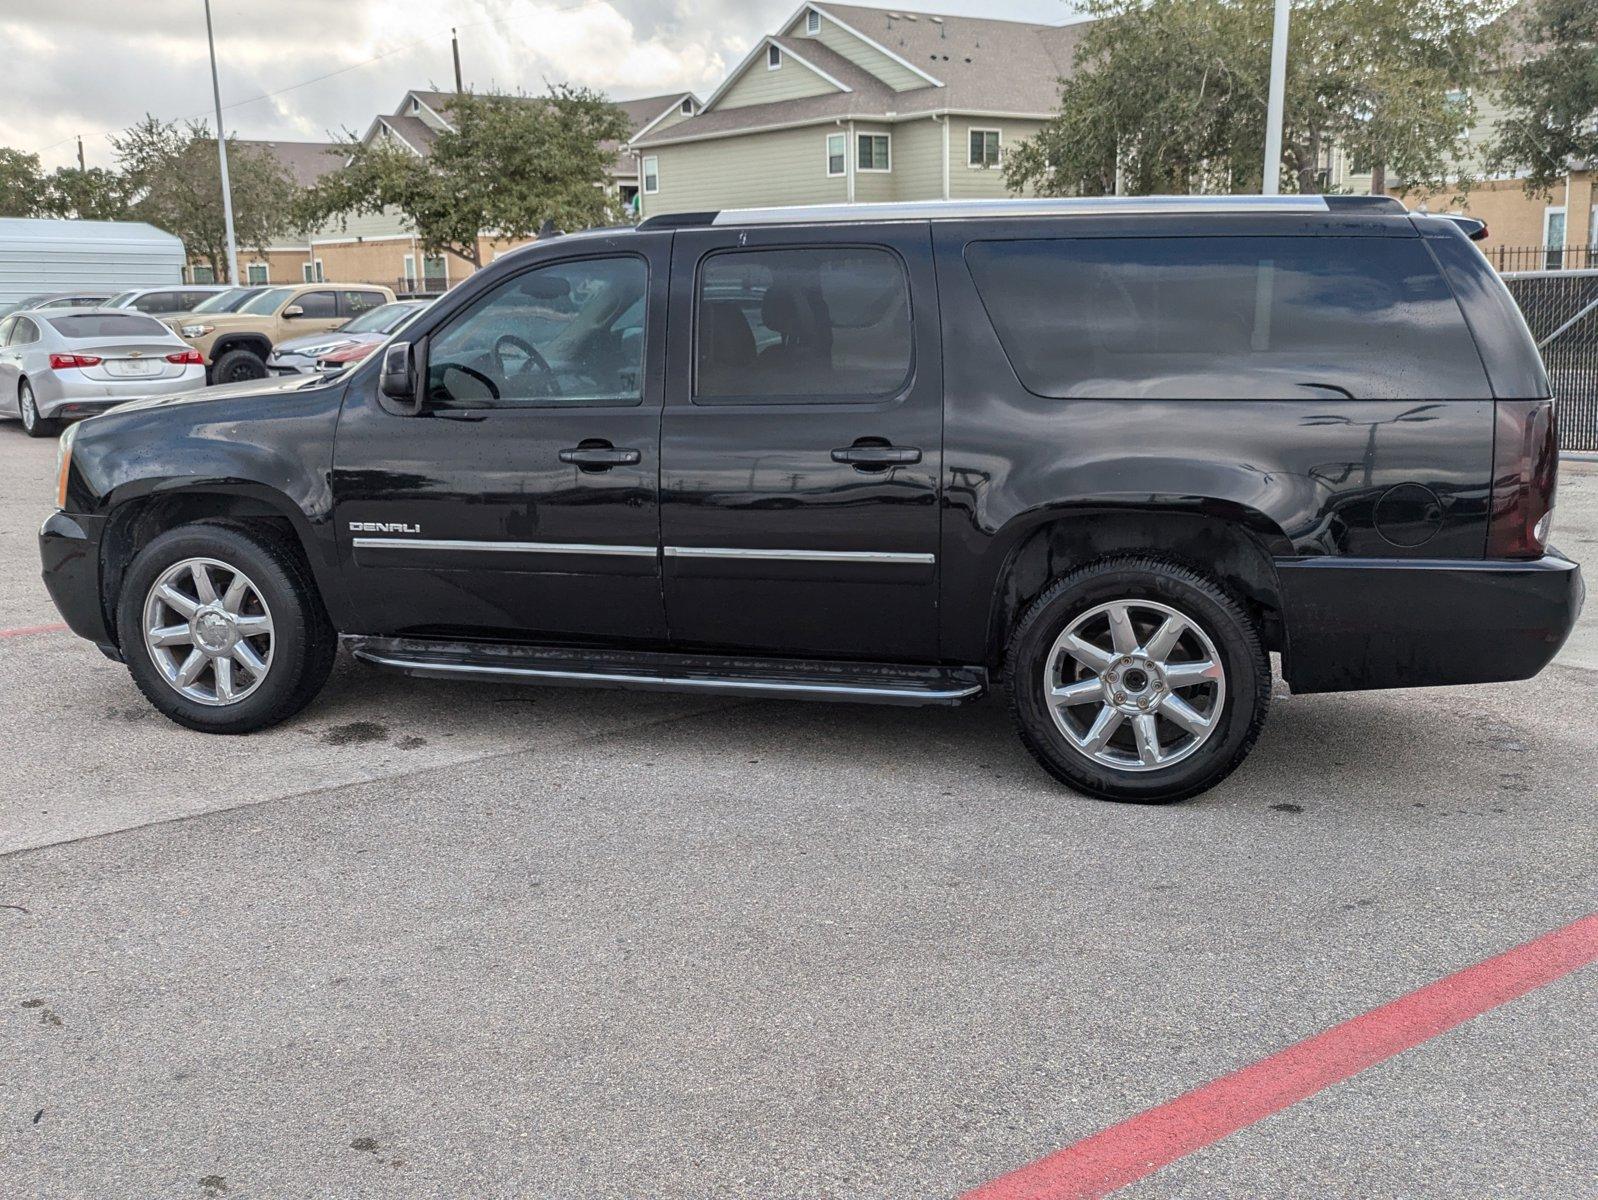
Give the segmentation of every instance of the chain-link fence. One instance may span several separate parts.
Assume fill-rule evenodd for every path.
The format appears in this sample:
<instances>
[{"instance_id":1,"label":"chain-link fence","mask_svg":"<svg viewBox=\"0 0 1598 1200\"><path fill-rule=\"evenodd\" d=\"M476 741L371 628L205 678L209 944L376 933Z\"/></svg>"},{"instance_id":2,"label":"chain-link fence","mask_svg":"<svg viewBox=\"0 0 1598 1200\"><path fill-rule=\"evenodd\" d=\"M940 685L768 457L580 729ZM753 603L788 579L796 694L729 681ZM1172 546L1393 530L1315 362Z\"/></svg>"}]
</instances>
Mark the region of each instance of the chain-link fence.
<instances>
[{"instance_id":1,"label":"chain-link fence","mask_svg":"<svg viewBox=\"0 0 1598 1200\"><path fill-rule=\"evenodd\" d=\"M1557 402L1560 447L1564 450L1598 451L1598 270L1520 272L1504 274L1505 281L1520 306L1543 356Z\"/></svg>"}]
</instances>

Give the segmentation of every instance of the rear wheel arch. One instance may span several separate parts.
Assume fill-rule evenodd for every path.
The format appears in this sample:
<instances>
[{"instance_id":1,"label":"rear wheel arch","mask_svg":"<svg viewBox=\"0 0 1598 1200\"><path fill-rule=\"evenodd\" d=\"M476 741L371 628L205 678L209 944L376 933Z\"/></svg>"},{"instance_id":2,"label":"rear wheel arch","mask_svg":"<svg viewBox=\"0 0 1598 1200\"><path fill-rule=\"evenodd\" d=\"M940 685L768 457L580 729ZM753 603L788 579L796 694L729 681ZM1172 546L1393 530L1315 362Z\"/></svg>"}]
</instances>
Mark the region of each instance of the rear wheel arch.
<instances>
[{"instance_id":1,"label":"rear wheel arch","mask_svg":"<svg viewBox=\"0 0 1598 1200\"><path fill-rule=\"evenodd\" d=\"M1184 566L1214 580L1241 603L1258 626L1268 649L1285 651L1281 586L1272 556L1290 552L1286 536L1262 515L1233 505L1201 512L1186 508L1130 510L1096 506L1038 513L1016 521L995 579L987 629L987 660L990 665L1000 664L1007 639L1028 607L1059 578L1087 564L1115 556L1139 554Z\"/></svg>"},{"instance_id":2,"label":"rear wheel arch","mask_svg":"<svg viewBox=\"0 0 1598 1200\"><path fill-rule=\"evenodd\" d=\"M221 524L267 532L295 552L311 572L323 604L337 624L341 615L343 595L334 568L317 554L303 516L286 496L270 497L266 489L249 487L223 488L212 485L150 493L125 499L111 508L100 543L101 567L101 603L111 629L115 631L115 616L126 572L140 550L157 536L184 525Z\"/></svg>"}]
</instances>

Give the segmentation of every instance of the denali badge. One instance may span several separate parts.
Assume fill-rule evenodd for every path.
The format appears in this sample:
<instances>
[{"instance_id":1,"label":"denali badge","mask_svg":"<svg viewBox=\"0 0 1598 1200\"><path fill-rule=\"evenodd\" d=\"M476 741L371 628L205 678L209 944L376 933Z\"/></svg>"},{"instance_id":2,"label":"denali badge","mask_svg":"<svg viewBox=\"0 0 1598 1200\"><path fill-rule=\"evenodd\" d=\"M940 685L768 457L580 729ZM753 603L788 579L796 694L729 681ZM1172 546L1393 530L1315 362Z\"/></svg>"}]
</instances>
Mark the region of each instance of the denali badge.
<instances>
[{"instance_id":1,"label":"denali badge","mask_svg":"<svg viewBox=\"0 0 1598 1200\"><path fill-rule=\"evenodd\" d=\"M348 525L351 532L366 533L395 533L420 534L420 525L400 522L352 522Z\"/></svg>"}]
</instances>

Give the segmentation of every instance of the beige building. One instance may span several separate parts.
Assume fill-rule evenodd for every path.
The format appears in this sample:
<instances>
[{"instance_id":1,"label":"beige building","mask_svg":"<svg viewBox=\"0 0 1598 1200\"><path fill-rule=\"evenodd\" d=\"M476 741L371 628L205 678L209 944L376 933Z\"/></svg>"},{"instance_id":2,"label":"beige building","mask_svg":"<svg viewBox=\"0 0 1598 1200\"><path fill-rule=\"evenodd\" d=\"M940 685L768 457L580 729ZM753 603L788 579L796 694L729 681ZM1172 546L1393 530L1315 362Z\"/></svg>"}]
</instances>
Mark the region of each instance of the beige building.
<instances>
[{"instance_id":1,"label":"beige building","mask_svg":"<svg viewBox=\"0 0 1598 1200\"><path fill-rule=\"evenodd\" d=\"M389 210L334 220L305 236L268 247L265 254L241 247L238 255L241 283L356 282L383 284L399 292L439 292L478 269L467 259L454 254L428 255L401 213ZM439 133L450 128L447 116L451 93L411 90L392 113L375 116L362 138L365 143L382 138L409 152L426 157ZM329 171L339 169L345 160L337 143L240 142L267 149L285 165L301 187L309 187ZM699 101L690 92L618 102L635 135L687 119L699 110ZM624 207L633 206L639 187L637 156L624 146L616 144L605 186ZM479 254L485 265L500 254L531 239L509 240L485 230L478 240ZM190 282L212 282L209 268L190 264Z\"/></svg>"},{"instance_id":2,"label":"beige building","mask_svg":"<svg viewBox=\"0 0 1598 1200\"><path fill-rule=\"evenodd\" d=\"M1083 20L1050 25L832 4L806 4L751 50L696 114L641 131L630 144L638 159L642 215L760 205L1002 197L1008 194L1001 169L1008 149L1036 132L1058 107L1058 79L1070 74Z\"/></svg>"},{"instance_id":3,"label":"beige building","mask_svg":"<svg viewBox=\"0 0 1598 1200\"><path fill-rule=\"evenodd\" d=\"M1501 271L1598 267L1598 193L1594 189L1593 163L1573 163L1548 195L1527 195L1523 175L1485 174L1485 156L1505 113L1491 91L1477 97L1477 120L1468 135L1461 165L1478 180L1462 200L1455 200L1453 191L1431 192L1405 189L1401 181L1389 190L1412 208L1435 212L1462 212L1486 221L1489 235L1478 244ZM1530 55L1534 49L1523 41L1510 46L1510 55ZM1500 19L1513 21L1516 10Z\"/></svg>"}]
</instances>

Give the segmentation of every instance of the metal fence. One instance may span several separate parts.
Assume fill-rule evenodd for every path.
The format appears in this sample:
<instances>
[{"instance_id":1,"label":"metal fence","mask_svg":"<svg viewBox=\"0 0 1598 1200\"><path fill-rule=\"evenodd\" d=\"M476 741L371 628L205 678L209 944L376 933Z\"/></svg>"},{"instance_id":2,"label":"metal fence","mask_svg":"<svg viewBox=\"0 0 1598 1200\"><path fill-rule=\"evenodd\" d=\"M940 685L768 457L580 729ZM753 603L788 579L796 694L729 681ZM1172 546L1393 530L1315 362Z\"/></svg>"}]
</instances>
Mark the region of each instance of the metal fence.
<instances>
[{"instance_id":1,"label":"metal fence","mask_svg":"<svg viewBox=\"0 0 1598 1200\"><path fill-rule=\"evenodd\" d=\"M1598 451L1598 269L1506 273L1505 281L1520 307L1542 354L1556 399L1561 450Z\"/></svg>"},{"instance_id":2,"label":"metal fence","mask_svg":"<svg viewBox=\"0 0 1598 1200\"><path fill-rule=\"evenodd\" d=\"M1598 269L1598 245L1540 246L1517 246L1497 245L1488 250L1488 257L1501 272L1517 272Z\"/></svg>"}]
</instances>

